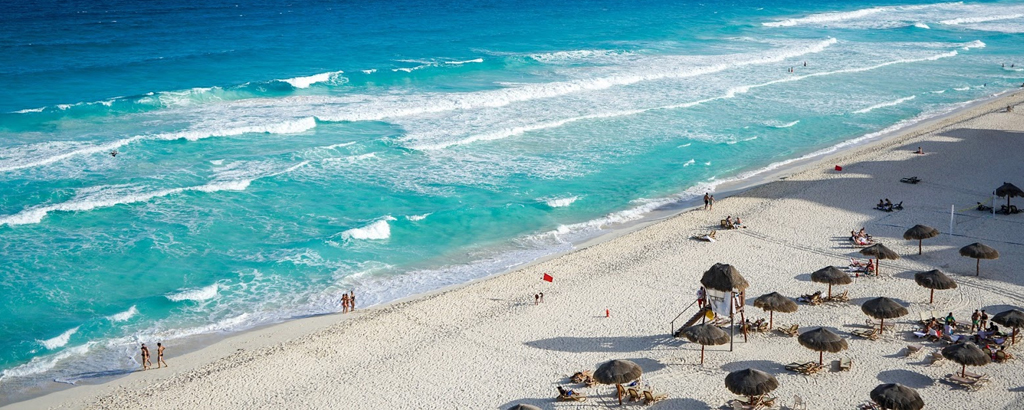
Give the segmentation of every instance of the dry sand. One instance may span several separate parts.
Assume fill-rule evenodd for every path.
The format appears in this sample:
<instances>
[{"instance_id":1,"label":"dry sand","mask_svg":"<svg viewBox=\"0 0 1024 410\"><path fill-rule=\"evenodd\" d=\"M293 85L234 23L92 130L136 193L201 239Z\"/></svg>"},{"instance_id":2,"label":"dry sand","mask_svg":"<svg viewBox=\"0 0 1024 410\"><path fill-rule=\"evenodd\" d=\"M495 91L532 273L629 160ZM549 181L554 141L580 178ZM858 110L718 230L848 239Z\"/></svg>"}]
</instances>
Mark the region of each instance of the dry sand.
<instances>
[{"instance_id":1,"label":"dry sand","mask_svg":"<svg viewBox=\"0 0 1024 410\"><path fill-rule=\"evenodd\" d=\"M816 162L803 170L719 200L712 211L687 212L576 251L493 278L350 315L303 319L237 335L185 356L169 356L171 368L137 373L102 385L77 387L10 406L14 408L76 408L155 409L210 408L491 409L526 403L545 408L591 408L615 405L611 387L577 388L591 398L584 403L555 403L555 385L568 384L567 376L611 359L630 359L643 366L646 382L670 397L652 407L667 409L719 408L736 397L723 387L727 372L751 366L777 376L779 403L790 404L797 394L812 408L856 408L879 383L899 382L919 390L928 408L1021 408L1024 404L1024 351L1012 350L1021 358L973 370L989 374L994 381L978 393L947 385L942 379L960 367L947 361L931 366L926 356L943 345L925 342L925 352L905 358L905 346L916 341L910 333L921 311L952 312L963 321L978 307L997 313L1011 306L1024 306L1024 282L1019 268L1024 260L1024 215L992 215L965 208L989 198L993 189L1005 181L1024 186L1024 169L1019 154L1024 146L1024 111L1005 113L1005 107L1024 99L1020 91L915 128L897 136ZM702 273L717 261L735 265L748 280L747 301L774 290L791 297L825 288L809 281L810 272L828 265L845 266L858 250L849 246L848 231L862 227L903 257L882 263L882 278L860 278L836 291L849 290L850 303L800 307L797 313L775 315L776 326L798 322L802 332L822 325L849 339L849 351L825 355L826 364L841 357L853 358L851 371L828 370L810 377L784 371L786 362L817 360L818 354L779 334L752 334L747 342L738 337L732 353L727 346L709 346L705 365L698 365L700 346L670 337L670 320L692 302ZM860 303L881 295L901 300L911 313L896 321L896 330L877 342L854 338L849 332L865 328ZM913 273L938 268L959 282L958 289L936 292L935 305L928 305L928 291L914 284ZM979 240L999 250L1001 258L981 262L981 277L974 277L975 260L959 257L958 248ZM694 241L689 236L712 229L725 215L742 216L749 228L719 232L716 243ZM917 223L936 227L944 234L924 242L924 255L917 256L917 241L902 240L902 232ZM888 213L871 209L884 196L904 204L905 211ZM953 235L948 235L951 205L958 210ZM747 317L767 317L766 313L748 305ZM915 186L898 180L911 175L924 180ZM544 291L545 303L534 306L533 294ZM544 272L554 275L553 284L539 280ZM834 163L844 166L842 173L831 170ZM927 154L911 153L920 145Z\"/></svg>"}]
</instances>

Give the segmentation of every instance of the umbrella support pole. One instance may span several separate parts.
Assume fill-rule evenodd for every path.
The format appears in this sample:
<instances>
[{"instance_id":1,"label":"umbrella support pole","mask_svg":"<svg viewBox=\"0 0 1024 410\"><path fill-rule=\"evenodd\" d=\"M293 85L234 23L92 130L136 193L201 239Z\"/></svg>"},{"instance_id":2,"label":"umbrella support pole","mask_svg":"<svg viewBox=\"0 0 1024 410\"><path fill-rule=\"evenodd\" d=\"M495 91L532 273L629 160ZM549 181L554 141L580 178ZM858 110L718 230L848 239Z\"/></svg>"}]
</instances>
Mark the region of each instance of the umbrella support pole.
<instances>
[{"instance_id":1,"label":"umbrella support pole","mask_svg":"<svg viewBox=\"0 0 1024 410\"><path fill-rule=\"evenodd\" d=\"M773 328L773 311L770 311L770 318L769 329Z\"/></svg>"},{"instance_id":2,"label":"umbrella support pole","mask_svg":"<svg viewBox=\"0 0 1024 410\"><path fill-rule=\"evenodd\" d=\"M820 351L819 354L819 365L823 365L823 351Z\"/></svg>"},{"instance_id":3,"label":"umbrella support pole","mask_svg":"<svg viewBox=\"0 0 1024 410\"><path fill-rule=\"evenodd\" d=\"M884 318L883 318L881 319L880 320L880 327L879 332L880 334L884 332Z\"/></svg>"},{"instance_id":4,"label":"umbrella support pole","mask_svg":"<svg viewBox=\"0 0 1024 410\"><path fill-rule=\"evenodd\" d=\"M705 351L705 347L706 346L702 345L701 352L701 359L700 364L703 365L704 363Z\"/></svg>"},{"instance_id":5,"label":"umbrella support pole","mask_svg":"<svg viewBox=\"0 0 1024 410\"><path fill-rule=\"evenodd\" d=\"M976 267L976 277L980 275L980 257L979 259L975 259L977 260Z\"/></svg>"},{"instance_id":6,"label":"umbrella support pole","mask_svg":"<svg viewBox=\"0 0 1024 410\"><path fill-rule=\"evenodd\" d=\"M730 295L730 309L729 313L730 319L730 352L734 351L733 350L733 342L735 334L735 327L733 301L733 299Z\"/></svg>"},{"instance_id":7,"label":"umbrella support pole","mask_svg":"<svg viewBox=\"0 0 1024 410\"><path fill-rule=\"evenodd\" d=\"M828 287L828 298L831 299L831 294L832 286L831 282Z\"/></svg>"},{"instance_id":8,"label":"umbrella support pole","mask_svg":"<svg viewBox=\"0 0 1024 410\"><path fill-rule=\"evenodd\" d=\"M931 294L929 303L932 304L934 300L934 289L931 289Z\"/></svg>"}]
</instances>

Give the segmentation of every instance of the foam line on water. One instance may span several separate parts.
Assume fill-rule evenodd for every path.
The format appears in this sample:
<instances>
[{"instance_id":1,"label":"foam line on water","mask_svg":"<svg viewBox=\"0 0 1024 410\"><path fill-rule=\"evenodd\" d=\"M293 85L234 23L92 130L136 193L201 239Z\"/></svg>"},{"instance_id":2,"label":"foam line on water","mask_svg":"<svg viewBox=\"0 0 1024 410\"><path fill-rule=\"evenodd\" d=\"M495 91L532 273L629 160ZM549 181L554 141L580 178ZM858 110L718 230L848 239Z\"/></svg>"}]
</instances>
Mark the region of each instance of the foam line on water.
<instances>
[{"instance_id":1,"label":"foam line on water","mask_svg":"<svg viewBox=\"0 0 1024 410\"><path fill-rule=\"evenodd\" d=\"M649 71L631 72L593 78L535 84L503 89L468 93L452 93L436 95L426 95L406 101L381 100L382 105L368 105L361 111L316 114L318 120L332 122L378 121L386 119L469 109L502 107L513 103L557 97L587 91L600 90L644 82L664 79L697 77L743 66L771 64L806 55L821 52L838 41L831 38L750 55L737 55L735 61L694 67L674 68L669 64Z\"/></svg>"},{"instance_id":2,"label":"foam line on water","mask_svg":"<svg viewBox=\"0 0 1024 410\"><path fill-rule=\"evenodd\" d=\"M218 285L216 283L205 287L188 289L164 296L169 300L173 302L190 301L199 301L208 300L217 297L218 293Z\"/></svg>"},{"instance_id":3,"label":"foam line on water","mask_svg":"<svg viewBox=\"0 0 1024 410\"><path fill-rule=\"evenodd\" d=\"M341 233L342 238L346 240L382 240L390 238L391 232L389 223L387 222L397 220L389 215L387 215L365 226L358 228L352 228Z\"/></svg>"},{"instance_id":4,"label":"foam line on water","mask_svg":"<svg viewBox=\"0 0 1024 410\"><path fill-rule=\"evenodd\" d=\"M75 149L65 152L37 157L30 155L23 155L11 154L9 149L7 153L0 151L0 158L9 156L13 158L0 160L0 172L6 172L43 166L81 156L101 154L105 154L136 142L149 140L156 141L170 141L182 139L190 141L195 141L207 138L243 135L248 133L291 134L304 132L316 127L316 120L312 117L303 117L298 119L260 124L256 124L224 128L206 128L187 130L176 132L147 135L140 135L109 142L97 144ZM34 146L26 147L17 147L20 151L29 150L45 151L54 143L45 143Z\"/></svg>"},{"instance_id":5,"label":"foam line on water","mask_svg":"<svg viewBox=\"0 0 1024 410\"><path fill-rule=\"evenodd\" d=\"M1024 14L1016 13L1017 14L983 16L973 17L963 17L940 21L941 24L950 25L972 24L1014 19L1024 17Z\"/></svg>"},{"instance_id":6,"label":"foam line on water","mask_svg":"<svg viewBox=\"0 0 1024 410\"><path fill-rule=\"evenodd\" d=\"M279 81L287 83L298 89L308 88L314 84L323 83L334 84L342 81L345 77L342 77L343 71L333 71L310 75L312 76L296 77L287 79L277 80Z\"/></svg>"},{"instance_id":7,"label":"foam line on water","mask_svg":"<svg viewBox=\"0 0 1024 410\"><path fill-rule=\"evenodd\" d=\"M962 2L944 3L923 5L907 6L888 6L874 7L843 12L834 12L814 14L805 17L766 22L761 24L766 27L790 27L811 24L824 24L865 18L886 12L899 11L921 10L937 6L950 5L962 5Z\"/></svg>"},{"instance_id":8,"label":"foam line on water","mask_svg":"<svg viewBox=\"0 0 1024 410\"><path fill-rule=\"evenodd\" d=\"M28 363L9 369L5 369L0 375L0 381L11 378L22 377L43 373L54 368L60 361L74 357L81 357L86 354L95 343L89 342L86 344L65 349L53 355L41 356L34 357Z\"/></svg>"},{"instance_id":9,"label":"foam line on water","mask_svg":"<svg viewBox=\"0 0 1024 410\"><path fill-rule=\"evenodd\" d=\"M473 135L457 140L451 140L428 144L411 144L408 148L423 151L438 150L456 146L469 144L480 141L492 141L519 135L529 132L559 127L579 121L630 116L657 110L667 110L688 108L714 101L733 98L737 95L747 93L754 89L766 87L778 84L798 81L810 78L869 71L898 64L904 64L937 60L957 56L958 52L952 51L922 58L912 59L899 59L865 67L858 67L787 77L757 84L733 87L722 95L685 103L646 108L591 114L552 121L503 129L484 134Z\"/></svg>"},{"instance_id":10,"label":"foam line on water","mask_svg":"<svg viewBox=\"0 0 1024 410\"><path fill-rule=\"evenodd\" d=\"M80 212L126 204L144 202L154 199L191 191L210 193L222 191L243 191L254 181L261 178L276 176L293 171L308 164L310 161L304 161L283 170L251 178L232 180L217 180L203 185L139 192L136 186L107 186L85 189L74 199L62 203L31 208L22 211L14 215L0 216L0 226L5 224L9 226L40 223L50 212Z\"/></svg>"},{"instance_id":11,"label":"foam line on water","mask_svg":"<svg viewBox=\"0 0 1024 410\"><path fill-rule=\"evenodd\" d=\"M904 97L896 100L880 103L858 110L852 112L858 114L862 114L870 112L877 109L882 108L899 105L906 101L910 101L916 98L916 95L910 95L912 96Z\"/></svg>"},{"instance_id":12,"label":"foam line on water","mask_svg":"<svg viewBox=\"0 0 1024 410\"><path fill-rule=\"evenodd\" d=\"M60 335L50 339L42 340L37 340L44 347L49 350L54 350L67 345L70 340L71 336L78 332L79 327L75 327L64 332Z\"/></svg>"},{"instance_id":13,"label":"foam line on water","mask_svg":"<svg viewBox=\"0 0 1024 410\"><path fill-rule=\"evenodd\" d=\"M138 315L139 311L135 305L132 305L128 310L106 317L106 319L112 322L123 322L128 320L137 315Z\"/></svg>"},{"instance_id":14,"label":"foam line on water","mask_svg":"<svg viewBox=\"0 0 1024 410\"><path fill-rule=\"evenodd\" d=\"M569 197L559 197L553 198L541 199L547 206L552 208L567 207L579 199L579 196L571 196Z\"/></svg>"},{"instance_id":15,"label":"foam line on water","mask_svg":"<svg viewBox=\"0 0 1024 410\"><path fill-rule=\"evenodd\" d=\"M462 65L472 63L483 63L483 58L478 58L474 59L461 61L446 61L445 64L450 65Z\"/></svg>"}]
</instances>

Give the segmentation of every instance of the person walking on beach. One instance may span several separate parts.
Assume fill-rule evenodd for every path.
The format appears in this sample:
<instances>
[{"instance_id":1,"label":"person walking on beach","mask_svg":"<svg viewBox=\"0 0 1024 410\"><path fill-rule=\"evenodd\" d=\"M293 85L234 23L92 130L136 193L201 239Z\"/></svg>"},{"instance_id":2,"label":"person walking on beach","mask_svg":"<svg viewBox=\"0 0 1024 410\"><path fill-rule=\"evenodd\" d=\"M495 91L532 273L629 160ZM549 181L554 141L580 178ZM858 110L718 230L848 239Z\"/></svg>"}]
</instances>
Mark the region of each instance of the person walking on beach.
<instances>
[{"instance_id":1,"label":"person walking on beach","mask_svg":"<svg viewBox=\"0 0 1024 410\"><path fill-rule=\"evenodd\" d=\"M986 312L985 310L981 310L980 322L979 325L980 325L979 330L981 329L985 329L986 326L989 319L989 317Z\"/></svg>"},{"instance_id":2,"label":"person walking on beach","mask_svg":"<svg viewBox=\"0 0 1024 410\"><path fill-rule=\"evenodd\" d=\"M354 294L354 290L349 292L349 299L350 311L354 311L356 306L356 299Z\"/></svg>"},{"instance_id":3,"label":"person walking on beach","mask_svg":"<svg viewBox=\"0 0 1024 410\"><path fill-rule=\"evenodd\" d=\"M158 348L158 368L162 367L161 366L165 367L169 367L164 360L164 353L165 347L161 344L163 343L158 342L157 344Z\"/></svg>"},{"instance_id":4,"label":"person walking on beach","mask_svg":"<svg viewBox=\"0 0 1024 410\"><path fill-rule=\"evenodd\" d=\"M709 203L710 199L709 193L706 192L703 198L704 202L704 209L707 210L708 210Z\"/></svg>"},{"instance_id":5,"label":"person walking on beach","mask_svg":"<svg viewBox=\"0 0 1024 410\"><path fill-rule=\"evenodd\" d=\"M347 293L343 293L342 298L341 296L342 308L342 313L348 313L349 309L349 296Z\"/></svg>"},{"instance_id":6,"label":"person walking on beach","mask_svg":"<svg viewBox=\"0 0 1024 410\"><path fill-rule=\"evenodd\" d=\"M143 370L148 370L152 364L150 358L150 354L149 350L143 342L141 345L141 350Z\"/></svg>"},{"instance_id":7,"label":"person walking on beach","mask_svg":"<svg viewBox=\"0 0 1024 410\"><path fill-rule=\"evenodd\" d=\"M708 200L709 209L713 210L714 201L715 201L714 197L715 196L711 195Z\"/></svg>"},{"instance_id":8,"label":"person walking on beach","mask_svg":"<svg viewBox=\"0 0 1024 410\"><path fill-rule=\"evenodd\" d=\"M981 316L979 311L977 308L972 315L971 318L971 325L970 332L974 332L977 329L981 330L980 329L979 325Z\"/></svg>"},{"instance_id":9,"label":"person walking on beach","mask_svg":"<svg viewBox=\"0 0 1024 410\"><path fill-rule=\"evenodd\" d=\"M544 295L542 291L540 294L539 292L539 299L540 303L544 303Z\"/></svg>"},{"instance_id":10,"label":"person walking on beach","mask_svg":"<svg viewBox=\"0 0 1024 410\"><path fill-rule=\"evenodd\" d=\"M535 294L535 306L539 304L539 294Z\"/></svg>"},{"instance_id":11,"label":"person walking on beach","mask_svg":"<svg viewBox=\"0 0 1024 410\"><path fill-rule=\"evenodd\" d=\"M704 306L706 301L706 292L705 288L702 286L698 289L697 294L697 298L698 308L702 310Z\"/></svg>"}]
</instances>

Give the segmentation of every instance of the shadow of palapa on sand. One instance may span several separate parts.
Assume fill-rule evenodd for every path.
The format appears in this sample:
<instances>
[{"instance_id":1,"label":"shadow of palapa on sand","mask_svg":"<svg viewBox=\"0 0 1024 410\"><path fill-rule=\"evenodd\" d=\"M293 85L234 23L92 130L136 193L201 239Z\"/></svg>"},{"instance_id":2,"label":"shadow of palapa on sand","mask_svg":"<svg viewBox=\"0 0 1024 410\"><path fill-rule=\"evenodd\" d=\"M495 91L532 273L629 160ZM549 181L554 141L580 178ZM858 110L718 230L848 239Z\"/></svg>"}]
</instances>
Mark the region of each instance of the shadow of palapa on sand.
<instances>
[{"instance_id":1,"label":"shadow of palapa on sand","mask_svg":"<svg viewBox=\"0 0 1024 410\"><path fill-rule=\"evenodd\" d=\"M886 370L881 372L877 375L877 379L883 383L899 383L909 387L919 389L928 387L935 384L935 380L928 376L913 371L901 369L895 369L893 370Z\"/></svg>"},{"instance_id":2,"label":"shadow of palapa on sand","mask_svg":"<svg viewBox=\"0 0 1024 410\"><path fill-rule=\"evenodd\" d=\"M748 360L746 361L732 362L722 365L720 369L728 373L734 371L743 370L749 368L759 370L772 375L786 374L785 366L783 364L768 360Z\"/></svg>"},{"instance_id":3,"label":"shadow of palapa on sand","mask_svg":"<svg viewBox=\"0 0 1024 410\"><path fill-rule=\"evenodd\" d=\"M669 410L667 409L692 410L709 410L713 408L706 403L701 401L689 398L669 398L657 402L646 408L655 409L662 409Z\"/></svg>"}]
</instances>

